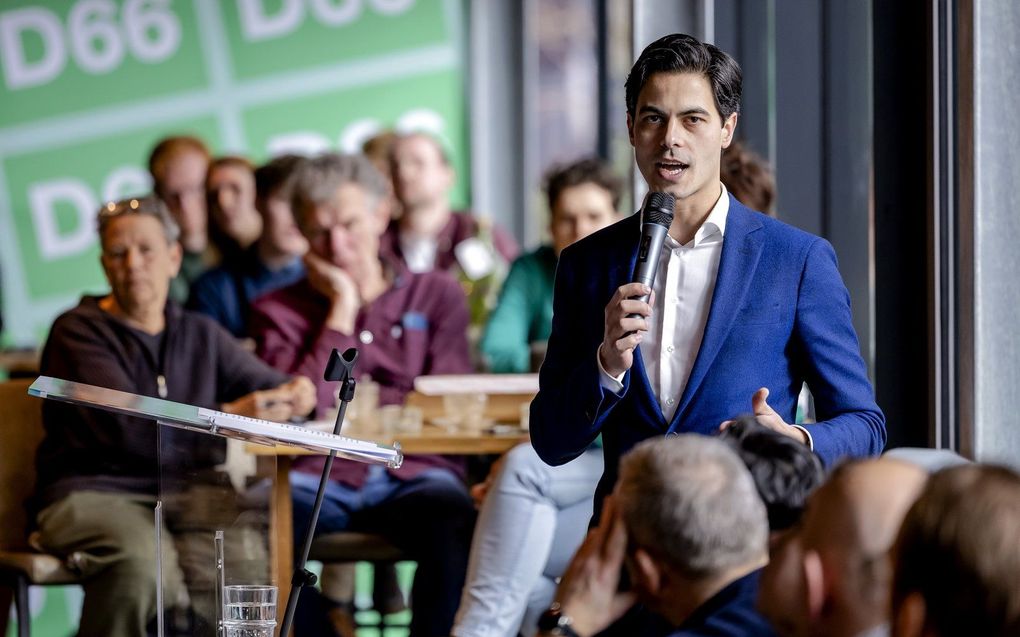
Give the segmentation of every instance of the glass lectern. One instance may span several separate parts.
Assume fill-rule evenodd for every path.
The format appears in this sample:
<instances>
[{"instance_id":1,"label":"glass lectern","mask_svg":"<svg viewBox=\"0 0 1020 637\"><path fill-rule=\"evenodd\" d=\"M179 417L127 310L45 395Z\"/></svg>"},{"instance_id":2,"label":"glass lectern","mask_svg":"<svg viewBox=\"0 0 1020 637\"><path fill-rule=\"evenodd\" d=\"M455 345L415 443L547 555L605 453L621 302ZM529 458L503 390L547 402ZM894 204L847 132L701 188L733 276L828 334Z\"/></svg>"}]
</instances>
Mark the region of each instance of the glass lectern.
<instances>
[{"instance_id":1,"label":"glass lectern","mask_svg":"<svg viewBox=\"0 0 1020 637\"><path fill-rule=\"evenodd\" d=\"M273 497L274 456L260 456L258 461L244 453L241 441L301 447L355 461L377 463L397 468L403 459L399 446L389 447L307 428L241 417L179 403L42 376L28 390L32 395L144 418L138 426L158 426L159 487L153 514L158 560L157 607L157 633L162 636L187 635L241 637L270 636L283 611L271 606L284 604L269 587L291 579L292 573L273 573L274 551L293 551L293 547L275 543L276 529L271 528Z\"/></svg>"}]
</instances>

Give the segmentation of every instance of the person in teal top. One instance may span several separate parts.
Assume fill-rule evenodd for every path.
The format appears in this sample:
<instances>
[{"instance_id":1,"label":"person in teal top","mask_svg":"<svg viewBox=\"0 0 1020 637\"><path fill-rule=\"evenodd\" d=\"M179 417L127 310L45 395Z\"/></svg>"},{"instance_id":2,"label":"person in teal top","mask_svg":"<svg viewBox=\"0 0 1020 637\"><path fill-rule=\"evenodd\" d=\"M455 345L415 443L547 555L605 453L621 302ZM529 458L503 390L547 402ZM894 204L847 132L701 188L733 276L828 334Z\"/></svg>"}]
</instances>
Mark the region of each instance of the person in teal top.
<instances>
[{"instance_id":1,"label":"person in teal top","mask_svg":"<svg viewBox=\"0 0 1020 637\"><path fill-rule=\"evenodd\" d=\"M486 481L473 487L472 494L480 505L465 586L452 635L459 637L527 637L535 633L538 615L549 605L558 578L583 539L592 514L593 494L603 468L601 445L596 444L572 462L553 468L542 462L530 444L520 444L498 461ZM622 183L601 160L588 159L555 169L548 175L546 188L551 214L552 245L546 245L515 260L502 289L498 305L490 316L481 346L492 372L528 372L531 344L547 340L551 329L553 285L558 255L566 246L615 221Z\"/></svg>"},{"instance_id":2,"label":"person in teal top","mask_svg":"<svg viewBox=\"0 0 1020 637\"><path fill-rule=\"evenodd\" d=\"M546 176L546 189L551 217L550 221L551 245L545 245L516 259L513 263L504 284L496 307L490 315L480 347L489 370L498 373L523 373L531 370L531 344L544 345L551 331L553 286L558 254L568 245L618 220L617 208L622 190L622 182L602 160L592 158L555 168Z\"/></svg>"}]
</instances>

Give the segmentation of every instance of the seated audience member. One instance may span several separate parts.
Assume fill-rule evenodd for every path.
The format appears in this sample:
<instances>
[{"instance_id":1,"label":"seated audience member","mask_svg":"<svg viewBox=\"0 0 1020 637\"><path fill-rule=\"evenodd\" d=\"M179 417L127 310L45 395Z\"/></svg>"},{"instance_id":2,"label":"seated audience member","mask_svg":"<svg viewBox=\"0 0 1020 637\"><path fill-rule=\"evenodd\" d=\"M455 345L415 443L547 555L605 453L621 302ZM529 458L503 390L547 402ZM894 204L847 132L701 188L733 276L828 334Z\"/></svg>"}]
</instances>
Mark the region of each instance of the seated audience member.
<instances>
[{"instance_id":1,"label":"seated audience member","mask_svg":"<svg viewBox=\"0 0 1020 637\"><path fill-rule=\"evenodd\" d=\"M305 377L292 380L240 348L229 334L208 318L183 310L167 297L170 283L181 263L177 226L160 200L145 197L110 204L99 211L101 262L112 293L102 297L84 296L79 305L56 319L42 354L41 373L50 376L254 417L283 420L310 412L314 405L314 387ZM225 460L223 440L165 427L158 442L155 422L47 400L42 404L45 435L38 452L37 521L40 542L47 551L63 556L84 576L85 597L78 636L144 636L156 613L156 551L153 509L156 502L159 466L176 467L189 473L208 475L220 496L234 493L211 468ZM213 582L211 528L195 529L193 518L178 520L173 509L165 507L166 533L172 533L174 542L163 541L162 567L165 605L171 608L187 583L197 615L206 622L194 633L212 635ZM231 525L232 501L226 498L216 501L220 524ZM245 549L236 547L228 530L227 556L240 569ZM254 569L265 572L265 554ZM160 491L167 496L167 473Z\"/></svg>"},{"instance_id":2,"label":"seated audience member","mask_svg":"<svg viewBox=\"0 0 1020 637\"><path fill-rule=\"evenodd\" d=\"M917 501L906 515L894 550L896 562L892 588L892 636L897 637L1014 637L1020 634L1020 474L1006 467L986 465L967 465L945 469L932 476Z\"/></svg>"},{"instance_id":3,"label":"seated audience member","mask_svg":"<svg viewBox=\"0 0 1020 637\"><path fill-rule=\"evenodd\" d=\"M210 224L210 238L220 252L222 261L228 261L239 256L257 241L262 232L262 219L256 209L256 189L254 167L248 159L238 156L225 156L211 160L206 177L206 193Z\"/></svg>"},{"instance_id":4,"label":"seated audience member","mask_svg":"<svg viewBox=\"0 0 1020 637\"><path fill-rule=\"evenodd\" d=\"M393 185L390 160L393 146L397 139L397 134L391 130L383 130L366 140L362 145L362 152L385 178L390 187L390 191L385 201L391 219L400 218L400 204L393 191Z\"/></svg>"},{"instance_id":5,"label":"seated audience member","mask_svg":"<svg viewBox=\"0 0 1020 637\"><path fill-rule=\"evenodd\" d=\"M598 159L586 159L554 170L547 175L546 190L551 217L550 221L551 245L544 245L514 261L500 292L498 303L489 318L481 344L481 349L489 369L495 372L529 372L531 367L530 344L547 342L551 330L553 287L558 256L565 247L616 221L622 183L605 163Z\"/></svg>"},{"instance_id":6,"label":"seated audience member","mask_svg":"<svg viewBox=\"0 0 1020 637\"><path fill-rule=\"evenodd\" d=\"M762 212L775 218L774 205L776 194L775 180L769 164L740 141L733 141L722 153L720 165L720 179L726 188L736 199L749 208Z\"/></svg>"},{"instance_id":7,"label":"seated audience member","mask_svg":"<svg viewBox=\"0 0 1020 637\"><path fill-rule=\"evenodd\" d=\"M746 416L737 419L722 431L720 438L734 449L749 469L768 514L770 537L773 541L799 521L811 493L823 483L825 474L821 461L817 455L806 446L759 423L754 417Z\"/></svg>"},{"instance_id":8,"label":"seated audience member","mask_svg":"<svg viewBox=\"0 0 1020 637\"><path fill-rule=\"evenodd\" d=\"M599 526L589 534L564 574L553 605L538 622L543 635L577 635L587 637L605 629L638 601L672 627L666 632L674 636L738 635L747 637L774 634L754 607L760 569L767 561L768 528L765 507L758 496L752 478L736 453L720 440L696 434L684 434L679 436L649 439L638 444L621 459L619 477L613 496L608 497ZM625 564L630 580L630 590L618 591L621 569Z\"/></svg>"},{"instance_id":9,"label":"seated audience member","mask_svg":"<svg viewBox=\"0 0 1020 637\"><path fill-rule=\"evenodd\" d=\"M411 273L379 252L379 240L388 220L382 201L388 190L384 179L365 157L327 154L302 163L295 176L293 201L297 222L311 245L305 260L307 278L262 297L254 303L251 326L260 356L279 369L320 379L332 349L360 348L356 371L380 384L380 404L402 404L418 375L469 372L470 368L466 331L468 316L462 291L455 281L443 272ZM419 563L412 590L412 635L449 635L464 578L475 513L463 480L463 467L458 459L438 456L407 456L401 469L392 470L341 461L335 462L316 532L323 533L349 529L378 533L411 555ZM324 460L310 457L296 462L292 478L296 539L304 535ZM334 407L337 385L318 380L318 409L323 415Z\"/></svg>"},{"instance_id":10,"label":"seated audience member","mask_svg":"<svg viewBox=\"0 0 1020 637\"><path fill-rule=\"evenodd\" d=\"M482 501L472 545L467 577L452 634L457 637L534 635L538 616L552 601L557 579L562 575L570 558L585 536L592 515L594 490L603 468L601 447L594 445L573 461L558 467L546 466L529 444L522 444L510 451L494 465L487 481L472 490L477 500Z\"/></svg>"},{"instance_id":11,"label":"seated audience member","mask_svg":"<svg viewBox=\"0 0 1020 637\"><path fill-rule=\"evenodd\" d=\"M592 497L603 468L601 447L594 445L573 462L553 468L540 460L531 445L520 445L494 466L488 479L472 492L483 501L474 537L466 584L453 633L460 637L488 634L501 635L534 634L538 614L548 606L566 563L584 537L592 512ZM497 307L490 316L481 347L490 369L497 372L527 372L529 367L530 342L547 340L551 326L553 281L557 256L564 247L614 221L622 183L600 159L586 159L552 171L547 180L553 243L516 259L504 284Z\"/></svg>"},{"instance_id":12,"label":"seated audience member","mask_svg":"<svg viewBox=\"0 0 1020 637\"><path fill-rule=\"evenodd\" d=\"M888 458L845 463L836 468L825 483L811 497L799 525L780 542L762 576L759 606L779 633L790 636L849 637L888 635L889 599L892 570L889 551L906 512L923 488L928 473L916 465Z\"/></svg>"},{"instance_id":13,"label":"seated audience member","mask_svg":"<svg viewBox=\"0 0 1020 637\"><path fill-rule=\"evenodd\" d=\"M381 240L381 251L403 262L411 272L423 272L435 269L448 271L460 280L467 295L472 326L477 328L472 337L474 341L494 302L501 281L508 265L518 255L519 249L513 238L502 228L485 217L476 217L469 211L453 212L448 198L455 181L455 172L446 151L437 139L425 133L411 133L398 136L391 149L391 174L395 196L401 207L401 216L391 222Z\"/></svg>"},{"instance_id":14,"label":"seated audience member","mask_svg":"<svg viewBox=\"0 0 1020 637\"><path fill-rule=\"evenodd\" d=\"M213 318L238 338L248 336L247 326L251 303L256 297L296 282L304 277L305 272L301 258L307 250L308 244L298 228L291 209L292 179L295 168L302 159L296 156L290 155L276 158L255 171L256 209L261 218L262 234L254 245L233 261L228 261L206 273L193 284L189 301L189 307Z\"/></svg>"},{"instance_id":15,"label":"seated audience member","mask_svg":"<svg viewBox=\"0 0 1020 637\"><path fill-rule=\"evenodd\" d=\"M149 170L153 180L154 193L164 201L180 230L180 241L183 251L180 269L170 287L170 299L182 304L187 300L191 284L217 260L216 251L209 245L207 204L205 182L210 160L210 153L202 140L191 136L174 136L165 138L154 147L149 157Z\"/></svg>"}]
</instances>

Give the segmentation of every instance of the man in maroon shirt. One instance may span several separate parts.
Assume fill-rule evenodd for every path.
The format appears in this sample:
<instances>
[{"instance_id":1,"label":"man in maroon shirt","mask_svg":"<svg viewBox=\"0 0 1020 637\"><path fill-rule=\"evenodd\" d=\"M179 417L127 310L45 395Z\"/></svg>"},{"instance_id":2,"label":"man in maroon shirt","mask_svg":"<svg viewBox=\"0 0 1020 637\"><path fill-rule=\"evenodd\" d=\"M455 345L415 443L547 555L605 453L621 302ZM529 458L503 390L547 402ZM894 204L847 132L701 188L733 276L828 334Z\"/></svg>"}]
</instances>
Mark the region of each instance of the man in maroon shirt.
<instances>
[{"instance_id":1,"label":"man in maroon shirt","mask_svg":"<svg viewBox=\"0 0 1020 637\"><path fill-rule=\"evenodd\" d=\"M468 314L461 288L449 275L440 272L410 273L400 264L379 255L379 239L388 221L384 199L388 191L384 179L365 157L327 154L305 162L295 173L293 208L299 224L311 247L305 259L307 278L255 301L250 324L260 357L279 369L320 379L332 349L359 348L357 375L367 374L380 385L380 404L401 404L419 374L465 373L471 371L466 334ZM462 588L475 513L463 481L463 467L456 459L438 456L407 456L401 469L391 470L338 460L334 465L317 529L318 533L350 529L378 533L409 553L418 563L413 591L411 635L448 635ZM309 457L298 461L291 476L296 538L303 537L324 459ZM318 380L318 407L320 414L334 407L337 386Z\"/></svg>"}]
</instances>

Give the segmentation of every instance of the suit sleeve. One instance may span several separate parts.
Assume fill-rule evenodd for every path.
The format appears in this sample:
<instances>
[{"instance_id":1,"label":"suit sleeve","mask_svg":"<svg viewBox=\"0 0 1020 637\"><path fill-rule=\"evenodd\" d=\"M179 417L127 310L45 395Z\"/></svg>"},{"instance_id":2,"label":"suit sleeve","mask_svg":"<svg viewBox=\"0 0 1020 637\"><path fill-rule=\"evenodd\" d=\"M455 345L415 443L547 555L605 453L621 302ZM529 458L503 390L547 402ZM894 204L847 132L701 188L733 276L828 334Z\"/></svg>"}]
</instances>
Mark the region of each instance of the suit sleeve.
<instances>
[{"instance_id":1,"label":"suit sleeve","mask_svg":"<svg viewBox=\"0 0 1020 637\"><path fill-rule=\"evenodd\" d=\"M592 298L591 288L578 279L577 251L568 247L562 254L558 264L555 282L553 323L545 360L540 371L540 391L532 403L530 414L531 441L538 455L548 464L561 465L580 455L598 436L608 415L629 387L630 373L625 374L623 391L619 396L602 388L596 354L602 336L595 338L595 322L600 336L604 327L604 300ZM591 326L588 330L582 328L586 323Z\"/></svg>"},{"instance_id":2,"label":"suit sleeve","mask_svg":"<svg viewBox=\"0 0 1020 637\"><path fill-rule=\"evenodd\" d=\"M818 238L809 248L799 287L794 344L797 349L802 373L814 397L818 423L809 426L815 450L828 467L842 458L877 455L883 450L886 439L885 417L876 403L851 319L849 294L840 276L834 251L828 242Z\"/></svg>"}]
</instances>

